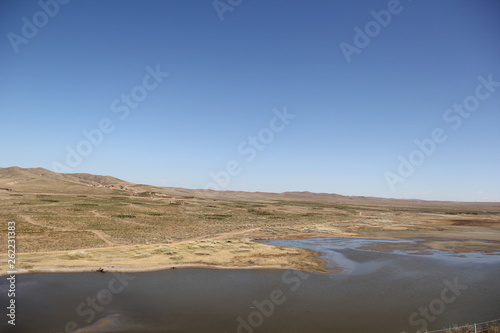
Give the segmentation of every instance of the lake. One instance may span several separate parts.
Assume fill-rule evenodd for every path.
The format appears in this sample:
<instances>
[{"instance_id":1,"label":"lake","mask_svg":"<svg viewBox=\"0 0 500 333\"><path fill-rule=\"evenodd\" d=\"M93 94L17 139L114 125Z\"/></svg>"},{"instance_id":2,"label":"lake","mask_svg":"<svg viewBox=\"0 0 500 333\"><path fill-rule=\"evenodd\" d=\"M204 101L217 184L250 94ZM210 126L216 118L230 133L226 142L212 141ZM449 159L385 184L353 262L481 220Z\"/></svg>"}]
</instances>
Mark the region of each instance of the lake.
<instances>
[{"instance_id":1,"label":"lake","mask_svg":"<svg viewBox=\"0 0 500 333\"><path fill-rule=\"evenodd\" d=\"M15 328L8 324L3 309L0 332L72 332L207 332L233 332L242 333L265 332L416 332L419 328L437 329L451 325L485 321L500 318L500 253L454 253L432 250L422 245L422 240L399 241L335 238L317 238L300 240L274 240L264 242L271 245L298 247L318 251L328 267L338 269L338 273L326 274L274 269L212 269L188 268L138 273L86 273L26 274L17 276L17 315ZM5 310L7 283L5 276L0 279L1 305Z\"/></svg>"}]
</instances>

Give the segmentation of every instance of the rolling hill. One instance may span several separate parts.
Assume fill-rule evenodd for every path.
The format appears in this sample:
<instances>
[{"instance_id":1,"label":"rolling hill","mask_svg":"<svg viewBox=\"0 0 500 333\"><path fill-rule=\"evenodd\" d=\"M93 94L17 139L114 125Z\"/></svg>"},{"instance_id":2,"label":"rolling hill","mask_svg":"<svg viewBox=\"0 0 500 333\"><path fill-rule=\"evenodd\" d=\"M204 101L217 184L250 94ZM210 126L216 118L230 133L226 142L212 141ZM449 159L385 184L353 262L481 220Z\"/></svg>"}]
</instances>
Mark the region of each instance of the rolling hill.
<instances>
[{"instance_id":1,"label":"rolling hill","mask_svg":"<svg viewBox=\"0 0 500 333\"><path fill-rule=\"evenodd\" d=\"M282 200L289 201L320 202L334 204L365 205L376 206L395 206L399 207L459 209L500 212L500 203L474 202L455 202L397 199L356 196L347 196L331 193L293 192L276 193L260 192L226 191L198 190L170 187L160 187L148 185L131 183L111 176L105 176L82 173L70 173L66 174L53 172L43 168L23 168L15 167L0 168L0 192L38 193L51 194L110 194L127 192L131 195L149 194L161 196L184 197L198 197L216 200L247 201L269 201Z\"/></svg>"}]
</instances>

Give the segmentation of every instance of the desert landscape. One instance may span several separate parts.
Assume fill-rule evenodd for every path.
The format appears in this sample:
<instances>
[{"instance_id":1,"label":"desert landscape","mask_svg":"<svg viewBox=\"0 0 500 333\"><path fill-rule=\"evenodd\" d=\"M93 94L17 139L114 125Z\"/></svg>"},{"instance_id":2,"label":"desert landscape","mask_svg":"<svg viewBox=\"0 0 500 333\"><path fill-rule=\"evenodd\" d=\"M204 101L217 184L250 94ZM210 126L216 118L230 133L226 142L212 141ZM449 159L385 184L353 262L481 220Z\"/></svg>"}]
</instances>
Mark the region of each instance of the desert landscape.
<instances>
[{"instance_id":1,"label":"desert landscape","mask_svg":"<svg viewBox=\"0 0 500 333\"><path fill-rule=\"evenodd\" d=\"M254 1L232 0L190 1L129 1L7 0L2 2L1 106L3 147L0 168L0 210L3 246L0 267L0 333L231 333L411 333L500 333L500 75L498 71L500 19L499 1L398 1Z\"/></svg>"},{"instance_id":2,"label":"desert landscape","mask_svg":"<svg viewBox=\"0 0 500 333\"><path fill-rule=\"evenodd\" d=\"M193 190L134 184L112 177L87 174L60 174L41 168L25 169L17 167L0 168L0 191L2 221L16 221L17 245L17 268L19 273L82 271L145 271L181 267L248 268L290 268L318 272L328 271L316 253L307 250L261 244L258 240L328 237L397 239L426 238L425 246L435 249L462 252L473 251L494 252L500 250L500 203L473 203L386 199L300 192L272 193ZM8 260L5 255L1 260L4 266Z\"/></svg>"}]
</instances>

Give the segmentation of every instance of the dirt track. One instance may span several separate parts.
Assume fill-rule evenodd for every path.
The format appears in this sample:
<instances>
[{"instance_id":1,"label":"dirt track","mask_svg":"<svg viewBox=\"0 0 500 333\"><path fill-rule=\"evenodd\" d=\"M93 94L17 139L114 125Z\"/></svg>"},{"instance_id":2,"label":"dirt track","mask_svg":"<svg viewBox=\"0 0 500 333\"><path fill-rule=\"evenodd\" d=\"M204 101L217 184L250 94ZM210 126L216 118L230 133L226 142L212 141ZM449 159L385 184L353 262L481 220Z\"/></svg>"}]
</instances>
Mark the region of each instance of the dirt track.
<instances>
[{"instance_id":1,"label":"dirt track","mask_svg":"<svg viewBox=\"0 0 500 333\"><path fill-rule=\"evenodd\" d=\"M389 239L423 237L437 240L427 245L436 248L452 251L494 251L500 249L500 203L472 203L408 201L308 193L271 194L267 193L221 192L214 196L199 195L197 191L153 187L124 183L125 190L114 190L104 187L76 184L71 188L76 193L68 193L67 183L73 181L74 176L62 183L44 179L42 192L34 192L16 188L0 195L0 206L4 220L16 221L19 271L28 272L54 270L96 270L101 267L111 270L142 270L191 265L207 265L211 267L290 267L307 270L322 271L322 264L312 252L296 249L286 249L260 244L252 240L283 238L339 237L355 237ZM118 181L104 177L105 182ZM0 263L7 261L2 257Z\"/></svg>"}]
</instances>

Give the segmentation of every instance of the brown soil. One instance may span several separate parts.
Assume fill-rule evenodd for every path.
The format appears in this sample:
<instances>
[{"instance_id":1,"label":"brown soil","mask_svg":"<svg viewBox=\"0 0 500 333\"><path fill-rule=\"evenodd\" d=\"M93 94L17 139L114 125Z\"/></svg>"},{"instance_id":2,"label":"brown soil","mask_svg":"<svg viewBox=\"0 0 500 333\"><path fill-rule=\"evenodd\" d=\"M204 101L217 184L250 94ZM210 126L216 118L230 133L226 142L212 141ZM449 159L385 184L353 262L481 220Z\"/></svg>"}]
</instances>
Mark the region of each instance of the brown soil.
<instances>
[{"instance_id":1,"label":"brown soil","mask_svg":"<svg viewBox=\"0 0 500 333\"><path fill-rule=\"evenodd\" d=\"M498 251L500 238L500 203L467 203L380 199L299 192L281 194L233 192L211 192L155 187L124 182L115 178L81 174L70 175L56 174L43 169L0 168L0 186L9 187L13 191L0 191L0 213L3 221L16 221L17 270L21 272L80 270L144 270L187 266L230 267L289 267L306 270L325 271L320 260L310 251L269 246L254 242L259 239L328 237L358 237L387 239L428 238L427 247L449 251ZM0 258L0 267L6 267L7 256Z\"/></svg>"}]
</instances>

